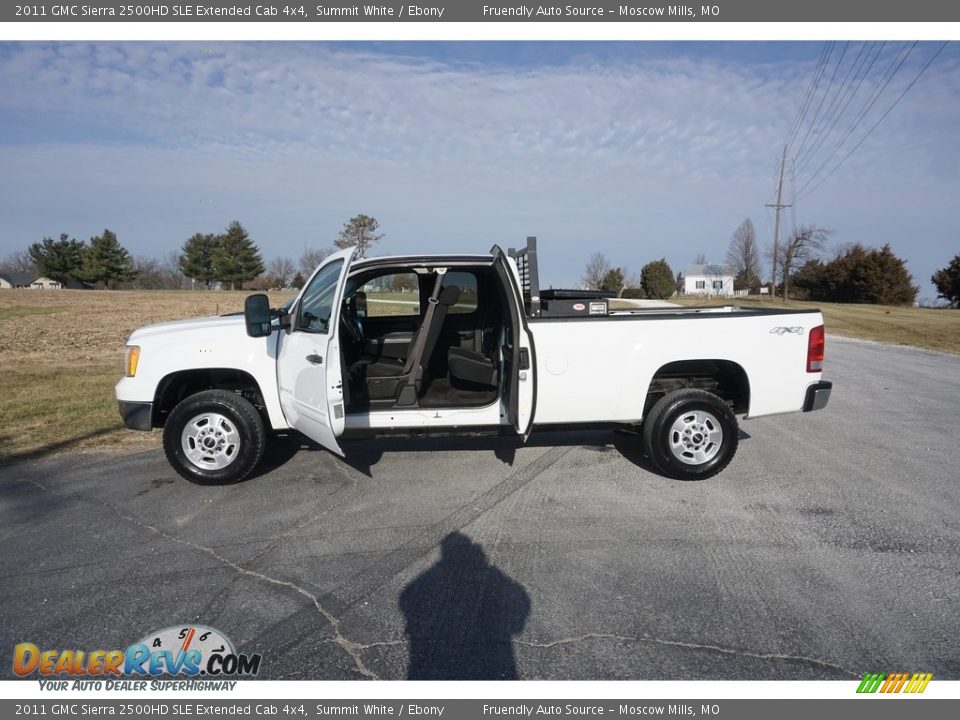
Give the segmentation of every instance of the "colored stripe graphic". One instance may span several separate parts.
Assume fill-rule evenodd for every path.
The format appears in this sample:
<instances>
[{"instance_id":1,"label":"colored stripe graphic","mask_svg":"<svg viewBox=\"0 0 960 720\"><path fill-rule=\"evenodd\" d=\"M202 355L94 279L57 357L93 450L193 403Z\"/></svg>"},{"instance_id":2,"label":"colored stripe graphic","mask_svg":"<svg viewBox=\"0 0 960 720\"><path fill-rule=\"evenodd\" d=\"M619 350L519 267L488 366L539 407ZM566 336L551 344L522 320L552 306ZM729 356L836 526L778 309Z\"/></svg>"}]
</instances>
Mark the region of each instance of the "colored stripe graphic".
<instances>
[{"instance_id":1,"label":"colored stripe graphic","mask_svg":"<svg viewBox=\"0 0 960 720\"><path fill-rule=\"evenodd\" d=\"M875 693L886 676L881 673L866 673L860 685L857 690L857 693Z\"/></svg>"},{"instance_id":2,"label":"colored stripe graphic","mask_svg":"<svg viewBox=\"0 0 960 720\"><path fill-rule=\"evenodd\" d=\"M915 673L911 679L905 692L914 693L922 693L932 678L932 673Z\"/></svg>"},{"instance_id":3,"label":"colored stripe graphic","mask_svg":"<svg viewBox=\"0 0 960 720\"><path fill-rule=\"evenodd\" d=\"M880 693L890 694L903 692L915 694L924 692L925 688L932 678L932 673L893 673L888 675L883 673L866 673L856 691L858 693Z\"/></svg>"}]
</instances>

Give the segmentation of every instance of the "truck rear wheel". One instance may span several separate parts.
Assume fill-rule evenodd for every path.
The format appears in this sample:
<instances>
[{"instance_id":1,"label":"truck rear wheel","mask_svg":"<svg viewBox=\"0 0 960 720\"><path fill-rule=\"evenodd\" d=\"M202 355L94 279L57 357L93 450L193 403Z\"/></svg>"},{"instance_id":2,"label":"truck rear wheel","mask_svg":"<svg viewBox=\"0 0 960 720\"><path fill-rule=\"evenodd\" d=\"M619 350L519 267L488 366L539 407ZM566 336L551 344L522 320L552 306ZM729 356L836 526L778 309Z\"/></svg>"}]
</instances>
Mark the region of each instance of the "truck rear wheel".
<instances>
[{"instance_id":1,"label":"truck rear wheel","mask_svg":"<svg viewBox=\"0 0 960 720\"><path fill-rule=\"evenodd\" d=\"M729 406L718 396L702 390L684 389L667 394L654 404L643 424L642 437L646 454L657 469L669 477L685 480L697 480L709 478L724 470L737 451L739 434L737 420Z\"/></svg>"},{"instance_id":2,"label":"truck rear wheel","mask_svg":"<svg viewBox=\"0 0 960 720\"><path fill-rule=\"evenodd\" d=\"M259 462L263 454L266 442L266 431L260 414L250 402L236 393L224 390L208 390L187 397L174 407L164 426L163 443L167 459L181 476L194 483L207 485L237 482L248 475Z\"/></svg>"}]
</instances>

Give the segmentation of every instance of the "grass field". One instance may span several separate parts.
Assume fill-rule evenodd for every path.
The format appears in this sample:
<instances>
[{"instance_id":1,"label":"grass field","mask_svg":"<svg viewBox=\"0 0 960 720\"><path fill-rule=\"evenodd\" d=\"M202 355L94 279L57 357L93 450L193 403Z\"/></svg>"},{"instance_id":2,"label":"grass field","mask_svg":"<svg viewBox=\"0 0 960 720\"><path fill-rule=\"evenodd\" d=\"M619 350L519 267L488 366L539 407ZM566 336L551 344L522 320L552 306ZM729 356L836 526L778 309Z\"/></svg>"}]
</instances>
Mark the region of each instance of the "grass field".
<instances>
[{"instance_id":1,"label":"grass field","mask_svg":"<svg viewBox=\"0 0 960 720\"><path fill-rule=\"evenodd\" d=\"M63 449L82 449L94 447L156 447L159 443L158 434L123 430L113 394L113 386L123 374L124 341L135 328L156 322L241 311L247 292L135 291L76 291L0 290L0 461ZM790 302L787 307L821 307L829 333L929 348L960 354L960 311ZM370 309L385 314L406 314L410 309L405 304L381 302L395 297L392 293L368 298ZM728 304L732 301L679 300L683 305ZM276 306L290 297L290 293L271 293L271 304ZM760 301L743 299L733 303L756 307ZM783 302L766 300L762 306L783 307Z\"/></svg>"},{"instance_id":2,"label":"grass field","mask_svg":"<svg viewBox=\"0 0 960 720\"><path fill-rule=\"evenodd\" d=\"M131 331L146 324L242 310L248 292L134 291L44 291L25 289L21 290L0 290L0 413L0 461L39 452L113 445L152 447L159 444L158 433L125 432L121 424L112 388L123 374L124 342ZM271 304L278 305L290 297L290 293L271 293Z\"/></svg>"},{"instance_id":3,"label":"grass field","mask_svg":"<svg viewBox=\"0 0 960 720\"><path fill-rule=\"evenodd\" d=\"M744 298L732 300L705 300L701 298L673 298L669 301L684 305L739 305L749 307L772 307L819 308L823 314L827 332L838 335L925 348L960 354L960 310L853 304L790 301Z\"/></svg>"}]
</instances>

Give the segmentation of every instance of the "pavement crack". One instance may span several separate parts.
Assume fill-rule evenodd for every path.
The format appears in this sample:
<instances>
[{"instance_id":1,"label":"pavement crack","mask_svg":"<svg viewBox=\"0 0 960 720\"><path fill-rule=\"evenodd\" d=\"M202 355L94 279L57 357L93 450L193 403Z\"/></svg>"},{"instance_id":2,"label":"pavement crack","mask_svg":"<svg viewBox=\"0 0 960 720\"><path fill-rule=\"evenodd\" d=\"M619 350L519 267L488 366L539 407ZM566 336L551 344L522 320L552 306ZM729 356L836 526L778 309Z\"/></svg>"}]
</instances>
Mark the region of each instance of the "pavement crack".
<instances>
[{"instance_id":1,"label":"pavement crack","mask_svg":"<svg viewBox=\"0 0 960 720\"><path fill-rule=\"evenodd\" d=\"M628 636L609 633L588 633L582 635L559 639L547 642L537 642L514 639L515 644L533 648L550 648L592 640L608 640L622 642L646 642L665 646L718 653L726 655L768 660L800 662L840 671L855 678L859 676L855 673L832 661L800 655L777 653L761 653L738 648L725 647L711 644L696 643L655 637L650 635Z\"/></svg>"},{"instance_id":2,"label":"pavement crack","mask_svg":"<svg viewBox=\"0 0 960 720\"><path fill-rule=\"evenodd\" d=\"M354 474L349 472L336 458L332 453L326 453L336 471L349 482L352 487L356 488L358 485L358 479Z\"/></svg>"},{"instance_id":3,"label":"pavement crack","mask_svg":"<svg viewBox=\"0 0 960 720\"><path fill-rule=\"evenodd\" d=\"M207 554L218 562L238 573L266 583L292 590L309 600L330 626L333 633L332 642L338 645L351 657L358 672L369 679L380 679L378 675L369 669L364 662L361 654L362 646L346 637L341 631L339 618L322 605L318 596L296 583L271 577L263 573L249 569L219 554L212 548L176 536L125 513L107 501L82 495L68 496L58 492L32 479L24 480L48 493L69 499L78 499L91 503L96 503L108 509L119 518L156 535L176 543Z\"/></svg>"}]
</instances>

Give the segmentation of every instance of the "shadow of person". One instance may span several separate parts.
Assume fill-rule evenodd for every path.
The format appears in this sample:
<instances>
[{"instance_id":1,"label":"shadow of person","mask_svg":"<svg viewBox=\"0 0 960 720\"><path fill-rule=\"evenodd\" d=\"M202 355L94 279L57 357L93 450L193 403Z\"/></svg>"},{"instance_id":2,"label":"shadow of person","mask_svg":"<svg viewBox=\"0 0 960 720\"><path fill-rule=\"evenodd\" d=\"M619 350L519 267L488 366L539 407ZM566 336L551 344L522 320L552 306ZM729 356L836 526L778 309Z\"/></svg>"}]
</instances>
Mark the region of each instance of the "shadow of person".
<instances>
[{"instance_id":1,"label":"shadow of person","mask_svg":"<svg viewBox=\"0 0 960 720\"><path fill-rule=\"evenodd\" d=\"M489 562L483 549L461 533L453 532L442 540L440 560L408 584L399 597L399 607L405 618L410 651L408 679L515 679L517 675L511 637L522 631L530 610L530 599L523 587Z\"/></svg>"}]
</instances>

